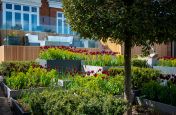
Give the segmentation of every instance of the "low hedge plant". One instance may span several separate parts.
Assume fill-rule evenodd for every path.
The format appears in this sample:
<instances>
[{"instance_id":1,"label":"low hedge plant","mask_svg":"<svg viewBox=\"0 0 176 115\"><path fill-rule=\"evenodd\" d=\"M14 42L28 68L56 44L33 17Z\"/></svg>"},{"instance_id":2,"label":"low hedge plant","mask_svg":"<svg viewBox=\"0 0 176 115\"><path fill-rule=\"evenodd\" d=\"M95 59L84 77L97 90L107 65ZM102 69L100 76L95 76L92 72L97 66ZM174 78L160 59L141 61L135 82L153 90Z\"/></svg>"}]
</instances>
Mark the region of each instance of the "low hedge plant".
<instances>
[{"instance_id":1,"label":"low hedge plant","mask_svg":"<svg viewBox=\"0 0 176 115\"><path fill-rule=\"evenodd\" d=\"M168 104L175 106L176 106L176 85L175 85L170 82L169 81L167 85L161 85L161 83L156 81L151 81L148 83L144 84L144 86L142 88L142 95L144 95L146 99L147 99L163 103Z\"/></svg>"},{"instance_id":2,"label":"low hedge plant","mask_svg":"<svg viewBox=\"0 0 176 115\"><path fill-rule=\"evenodd\" d=\"M35 63L37 62L27 61L22 62L24 61L11 61L9 62L2 62L0 65L0 75L7 76L11 76L11 73L14 72L25 72L23 73L27 72L31 65L32 66L38 66L39 68L39 64Z\"/></svg>"},{"instance_id":3,"label":"low hedge plant","mask_svg":"<svg viewBox=\"0 0 176 115\"><path fill-rule=\"evenodd\" d=\"M176 59L159 59L157 65L158 66L163 66L172 67L176 67Z\"/></svg>"},{"instance_id":4,"label":"low hedge plant","mask_svg":"<svg viewBox=\"0 0 176 115\"><path fill-rule=\"evenodd\" d=\"M123 100L124 99L117 98L111 95L106 94L100 91L93 91L86 89L78 89L76 90L66 90L68 91L60 90L46 90L40 93L34 93L23 96L20 102L23 102L22 105L28 105L29 108L31 108L32 114L36 115L40 114L45 115L51 115L49 114L56 115L83 115L81 114L88 115L93 115L97 114L102 115L121 115L128 109L128 105L127 101Z\"/></svg>"},{"instance_id":5,"label":"low hedge plant","mask_svg":"<svg viewBox=\"0 0 176 115\"><path fill-rule=\"evenodd\" d=\"M52 84L56 83L58 78L57 79L58 75L58 74L56 70L52 70L48 71L46 69L38 67L30 67L26 73L22 72L16 73L12 73L12 75L11 76L6 78L5 81L6 85L11 88L14 89L18 90L19 89L25 89L39 87L47 87Z\"/></svg>"},{"instance_id":6,"label":"low hedge plant","mask_svg":"<svg viewBox=\"0 0 176 115\"><path fill-rule=\"evenodd\" d=\"M70 51L62 49L53 48L49 48L49 49L41 51L39 57L40 59L51 60L80 60L84 59L84 56L78 53L74 53Z\"/></svg>"},{"instance_id":7,"label":"low hedge plant","mask_svg":"<svg viewBox=\"0 0 176 115\"><path fill-rule=\"evenodd\" d=\"M149 68L141 68L133 67L132 70L132 83L133 89L140 89L143 85L143 84L153 80L157 80L160 75L160 71ZM123 73L125 73L123 68L111 68L107 71L109 71L109 73L111 76L122 75L124 76L125 74Z\"/></svg>"},{"instance_id":8,"label":"low hedge plant","mask_svg":"<svg viewBox=\"0 0 176 115\"><path fill-rule=\"evenodd\" d=\"M101 91L108 94L118 95L122 95L124 90L124 77L122 76L116 76L114 77L108 76L104 74L97 74L93 76L88 76L84 77L80 76L76 76L73 80L69 85L68 87L71 89L75 89L84 88L88 89L92 91Z\"/></svg>"},{"instance_id":9,"label":"low hedge plant","mask_svg":"<svg viewBox=\"0 0 176 115\"><path fill-rule=\"evenodd\" d=\"M150 66L147 64L147 60L135 59L136 58L132 59L132 66L137 67L144 68L148 68Z\"/></svg>"},{"instance_id":10,"label":"low hedge plant","mask_svg":"<svg viewBox=\"0 0 176 115\"><path fill-rule=\"evenodd\" d=\"M123 66L124 64L124 59L122 55L115 56L109 55L104 55L106 54L102 55L98 54L100 55L86 55L85 58L85 65L101 66Z\"/></svg>"}]
</instances>

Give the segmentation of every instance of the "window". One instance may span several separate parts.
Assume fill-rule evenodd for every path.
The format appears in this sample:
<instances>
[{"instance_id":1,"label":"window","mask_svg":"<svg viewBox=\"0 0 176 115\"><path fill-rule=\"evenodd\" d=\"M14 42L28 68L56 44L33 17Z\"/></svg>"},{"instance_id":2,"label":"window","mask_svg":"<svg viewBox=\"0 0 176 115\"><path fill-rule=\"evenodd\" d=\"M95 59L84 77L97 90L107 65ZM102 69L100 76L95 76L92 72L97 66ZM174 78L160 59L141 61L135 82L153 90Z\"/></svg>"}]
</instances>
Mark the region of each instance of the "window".
<instances>
[{"instance_id":1,"label":"window","mask_svg":"<svg viewBox=\"0 0 176 115\"><path fill-rule=\"evenodd\" d=\"M15 13L15 25L21 25L21 13Z\"/></svg>"},{"instance_id":2,"label":"window","mask_svg":"<svg viewBox=\"0 0 176 115\"><path fill-rule=\"evenodd\" d=\"M58 33L62 33L62 19L58 19Z\"/></svg>"},{"instance_id":3,"label":"window","mask_svg":"<svg viewBox=\"0 0 176 115\"><path fill-rule=\"evenodd\" d=\"M29 31L29 14L23 14L23 20L24 18L23 22L24 28L25 31Z\"/></svg>"},{"instance_id":4,"label":"window","mask_svg":"<svg viewBox=\"0 0 176 115\"><path fill-rule=\"evenodd\" d=\"M6 9L12 9L12 4L6 4Z\"/></svg>"},{"instance_id":5,"label":"window","mask_svg":"<svg viewBox=\"0 0 176 115\"><path fill-rule=\"evenodd\" d=\"M58 17L61 18L62 18L63 13L62 15L62 13L58 13Z\"/></svg>"},{"instance_id":6,"label":"window","mask_svg":"<svg viewBox=\"0 0 176 115\"><path fill-rule=\"evenodd\" d=\"M37 8L36 7L32 7L32 12L37 12Z\"/></svg>"},{"instance_id":7,"label":"window","mask_svg":"<svg viewBox=\"0 0 176 115\"><path fill-rule=\"evenodd\" d=\"M70 26L67 24L66 19L63 13L64 12L58 12L57 15L57 33L62 34L72 34L73 36L73 32L71 30Z\"/></svg>"},{"instance_id":8,"label":"window","mask_svg":"<svg viewBox=\"0 0 176 115\"><path fill-rule=\"evenodd\" d=\"M69 27L67 23L66 24L66 20L64 20L64 34L69 34Z\"/></svg>"},{"instance_id":9,"label":"window","mask_svg":"<svg viewBox=\"0 0 176 115\"><path fill-rule=\"evenodd\" d=\"M30 11L30 10L29 6L23 6L23 11Z\"/></svg>"},{"instance_id":10,"label":"window","mask_svg":"<svg viewBox=\"0 0 176 115\"><path fill-rule=\"evenodd\" d=\"M12 28L12 12L6 12L6 28Z\"/></svg>"},{"instance_id":11,"label":"window","mask_svg":"<svg viewBox=\"0 0 176 115\"><path fill-rule=\"evenodd\" d=\"M19 30L23 29L27 31L32 31L33 29L33 31L37 30L37 27L39 23L38 24L39 18L38 20L39 16L38 7L34 7L26 5L23 5L19 3L20 4L15 4L5 3L5 9L3 9L3 11L6 15L5 17L6 19L2 22L5 23L8 27L10 29L15 29Z\"/></svg>"},{"instance_id":12,"label":"window","mask_svg":"<svg viewBox=\"0 0 176 115\"><path fill-rule=\"evenodd\" d=\"M35 31L37 30L37 15L32 14L32 30Z\"/></svg>"},{"instance_id":13,"label":"window","mask_svg":"<svg viewBox=\"0 0 176 115\"><path fill-rule=\"evenodd\" d=\"M17 10L21 10L21 6L19 5L14 5L14 9Z\"/></svg>"}]
</instances>

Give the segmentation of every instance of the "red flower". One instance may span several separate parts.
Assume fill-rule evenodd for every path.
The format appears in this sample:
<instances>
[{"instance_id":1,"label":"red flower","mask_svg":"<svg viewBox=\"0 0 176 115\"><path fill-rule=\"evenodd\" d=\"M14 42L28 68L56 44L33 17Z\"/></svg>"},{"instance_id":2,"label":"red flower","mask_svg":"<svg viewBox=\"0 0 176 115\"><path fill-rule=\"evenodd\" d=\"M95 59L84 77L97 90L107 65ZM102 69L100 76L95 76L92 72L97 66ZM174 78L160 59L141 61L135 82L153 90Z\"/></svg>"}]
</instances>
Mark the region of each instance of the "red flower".
<instances>
[{"instance_id":1,"label":"red flower","mask_svg":"<svg viewBox=\"0 0 176 115\"><path fill-rule=\"evenodd\" d=\"M95 73L94 76L97 77L99 75Z\"/></svg>"}]
</instances>

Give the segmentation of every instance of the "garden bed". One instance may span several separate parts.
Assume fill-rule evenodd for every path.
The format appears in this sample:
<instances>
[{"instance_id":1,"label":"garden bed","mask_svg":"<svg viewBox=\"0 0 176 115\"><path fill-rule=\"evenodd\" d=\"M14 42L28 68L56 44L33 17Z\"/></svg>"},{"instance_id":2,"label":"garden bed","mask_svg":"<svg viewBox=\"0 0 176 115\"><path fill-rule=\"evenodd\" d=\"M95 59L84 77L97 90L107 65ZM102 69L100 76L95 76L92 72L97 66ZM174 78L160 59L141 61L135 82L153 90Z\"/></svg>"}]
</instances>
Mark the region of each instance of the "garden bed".
<instances>
[{"instance_id":1,"label":"garden bed","mask_svg":"<svg viewBox=\"0 0 176 115\"><path fill-rule=\"evenodd\" d=\"M163 112L170 114L173 114L171 115L176 114L176 107L171 105L166 104L154 101L148 99L144 99L141 97L137 97L137 101L139 105L144 106L150 107L160 111Z\"/></svg>"},{"instance_id":2,"label":"garden bed","mask_svg":"<svg viewBox=\"0 0 176 115\"><path fill-rule=\"evenodd\" d=\"M11 98L10 100L12 105L10 106L12 106L13 114L14 115L31 115L31 112L25 112L20 106L15 99Z\"/></svg>"},{"instance_id":3,"label":"garden bed","mask_svg":"<svg viewBox=\"0 0 176 115\"><path fill-rule=\"evenodd\" d=\"M164 74L176 74L176 67L172 67L162 66L153 66L153 68L159 70Z\"/></svg>"},{"instance_id":4,"label":"garden bed","mask_svg":"<svg viewBox=\"0 0 176 115\"><path fill-rule=\"evenodd\" d=\"M81 60L48 60L41 59L37 60L41 66L46 67L44 68L55 69L59 72L72 71L74 71L81 72Z\"/></svg>"},{"instance_id":5,"label":"garden bed","mask_svg":"<svg viewBox=\"0 0 176 115\"><path fill-rule=\"evenodd\" d=\"M3 90L6 97L11 98L9 97L15 98L25 92L29 92L30 90L30 92L34 90L42 91L43 90L47 88L48 87L31 88L32 89L23 89L15 90L11 89L6 85L2 82L1 84L2 90Z\"/></svg>"}]
</instances>

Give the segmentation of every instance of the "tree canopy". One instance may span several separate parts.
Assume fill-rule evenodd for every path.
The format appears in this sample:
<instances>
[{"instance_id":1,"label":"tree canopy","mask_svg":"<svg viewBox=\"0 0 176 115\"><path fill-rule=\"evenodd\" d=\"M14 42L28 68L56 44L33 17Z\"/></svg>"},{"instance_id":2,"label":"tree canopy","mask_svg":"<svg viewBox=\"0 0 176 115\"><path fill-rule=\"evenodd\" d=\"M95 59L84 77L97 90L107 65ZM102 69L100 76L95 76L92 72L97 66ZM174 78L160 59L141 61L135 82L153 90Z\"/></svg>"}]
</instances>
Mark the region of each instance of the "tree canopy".
<instances>
[{"instance_id":1,"label":"tree canopy","mask_svg":"<svg viewBox=\"0 0 176 115\"><path fill-rule=\"evenodd\" d=\"M170 40L176 40L176 0L131 0L130 6L126 4L128 0L67 0L63 0L63 5L64 13L66 17L68 22L71 26L74 31L78 32L81 36L89 38L106 40L107 38L111 38L117 42L123 42L129 35L133 45L142 45L146 40L150 44L155 43L159 43L166 42Z\"/></svg>"},{"instance_id":2,"label":"tree canopy","mask_svg":"<svg viewBox=\"0 0 176 115\"><path fill-rule=\"evenodd\" d=\"M93 39L106 41L110 38L117 43L124 43L125 49L124 47L125 70L125 81L124 96L128 101L131 105L132 100L131 87L131 50L132 46L137 45L143 45L147 43L150 45L153 45L153 43L160 43L169 41L176 40L176 0L62 0L64 13L66 17L68 22L73 30L77 32L82 36L86 38L91 38ZM130 108L126 114L131 114L131 110Z\"/></svg>"}]
</instances>

